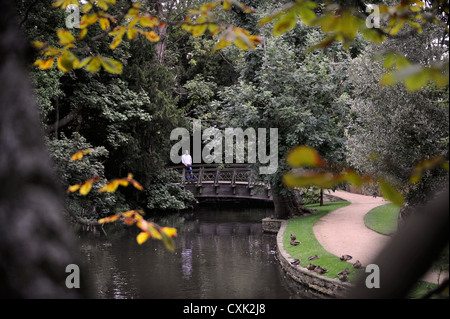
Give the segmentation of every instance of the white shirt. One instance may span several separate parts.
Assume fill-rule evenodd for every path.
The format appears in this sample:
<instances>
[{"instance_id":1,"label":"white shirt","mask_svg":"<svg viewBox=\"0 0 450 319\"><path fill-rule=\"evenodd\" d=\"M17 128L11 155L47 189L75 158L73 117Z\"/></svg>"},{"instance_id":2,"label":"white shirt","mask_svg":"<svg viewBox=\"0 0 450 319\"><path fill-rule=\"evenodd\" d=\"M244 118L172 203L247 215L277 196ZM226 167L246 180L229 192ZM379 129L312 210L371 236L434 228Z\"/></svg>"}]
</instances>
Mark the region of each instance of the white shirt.
<instances>
[{"instance_id":1,"label":"white shirt","mask_svg":"<svg viewBox=\"0 0 450 319\"><path fill-rule=\"evenodd\" d=\"M190 155L188 154L183 154L181 158L182 163L186 165L192 165L192 159Z\"/></svg>"}]
</instances>

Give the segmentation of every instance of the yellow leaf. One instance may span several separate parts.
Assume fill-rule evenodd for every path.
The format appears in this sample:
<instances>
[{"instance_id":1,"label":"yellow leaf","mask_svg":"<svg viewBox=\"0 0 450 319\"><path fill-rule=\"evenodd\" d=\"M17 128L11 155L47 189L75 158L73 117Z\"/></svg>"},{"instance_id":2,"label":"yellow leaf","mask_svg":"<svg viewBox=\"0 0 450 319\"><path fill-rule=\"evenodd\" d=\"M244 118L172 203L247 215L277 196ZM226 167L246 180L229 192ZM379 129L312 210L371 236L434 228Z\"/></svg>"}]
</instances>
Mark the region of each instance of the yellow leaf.
<instances>
[{"instance_id":1,"label":"yellow leaf","mask_svg":"<svg viewBox=\"0 0 450 319\"><path fill-rule=\"evenodd\" d=\"M88 194L90 191L92 187L92 183L88 181L86 182L85 183L81 185L80 190L80 194L84 195L84 196Z\"/></svg>"},{"instance_id":2,"label":"yellow leaf","mask_svg":"<svg viewBox=\"0 0 450 319\"><path fill-rule=\"evenodd\" d=\"M56 8L57 7L62 7L60 8L64 10L70 5L72 5L79 6L79 1L77 0L60 0L53 3L52 2L52 6Z\"/></svg>"},{"instance_id":3,"label":"yellow leaf","mask_svg":"<svg viewBox=\"0 0 450 319\"><path fill-rule=\"evenodd\" d=\"M108 10L108 5L106 1L104 0L97 0L96 2L97 6L103 10L106 10L104 11Z\"/></svg>"},{"instance_id":4,"label":"yellow leaf","mask_svg":"<svg viewBox=\"0 0 450 319\"><path fill-rule=\"evenodd\" d=\"M79 160L83 158L83 155L85 155L89 153L91 151L88 149L86 150L81 150L75 153L71 156L71 159L74 161Z\"/></svg>"},{"instance_id":5,"label":"yellow leaf","mask_svg":"<svg viewBox=\"0 0 450 319\"><path fill-rule=\"evenodd\" d=\"M99 71L101 66L101 58L99 57L92 57L92 58L88 64L86 68L87 71L93 73L95 73Z\"/></svg>"},{"instance_id":6,"label":"yellow leaf","mask_svg":"<svg viewBox=\"0 0 450 319\"><path fill-rule=\"evenodd\" d=\"M58 29L57 31L57 35L59 39L59 43L62 45L68 44L74 42L75 40L74 36L67 30L62 29Z\"/></svg>"},{"instance_id":7,"label":"yellow leaf","mask_svg":"<svg viewBox=\"0 0 450 319\"><path fill-rule=\"evenodd\" d=\"M383 197L390 201L395 205L400 207L402 206L404 202L404 198L402 194L386 181L382 179L382 180L379 181L381 193L382 193Z\"/></svg>"},{"instance_id":8,"label":"yellow leaf","mask_svg":"<svg viewBox=\"0 0 450 319\"><path fill-rule=\"evenodd\" d=\"M102 30L106 30L107 29L110 27L110 23L108 19L106 18L99 18L99 23Z\"/></svg>"},{"instance_id":9,"label":"yellow leaf","mask_svg":"<svg viewBox=\"0 0 450 319\"><path fill-rule=\"evenodd\" d=\"M150 31L148 32L143 32L144 36L150 41L153 42L157 42L161 39L160 38L154 31Z\"/></svg>"},{"instance_id":10,"label":"yellow leaf","mask_svg":"<svg viewBox=\"0 0 450 319\"><path fill-rule=\"evenodd\" d=\"M88 29L86 28L82 29L81 29L78 39L81 40L85 37L88 31Z\"/></svg>"},{"instance_id":11,"label":"yellow leaf","mask_svg":"<svg viewBox=\"0 0 450 319\"><path fill-rule=\"evenodd\" d=\"M52 58L45 60L39 59L34 62L34 65L38 67L43 70L46 70L52 67L54 62L54 58L52 56Z\"/></svg>"},{"instance_id":12,"label":"yellow leaf","mask_svg":"<svg viewBox=\"0 0 450 319\"><path fill-rule=\"evenodd\" d=\"M32 41L31 43L33 47L40 50L41 49L46 45L43 42L39 41Z\"/></svg>"},{"instance_id":13,"label":"yellow leaf","mask_svg":"<svg viewBox=\"0 0 450 319\"><path fill-rule=\"evenodd\" d=\"M46 56L53 56L58 54L62 51L60 49L53 47L48 47L43 50L44 52L42 53Z\"/></svg>"},{"instance_id":14,"label":"yellow leaf","mask_svg":"<svg viewBox=\"0 0 450 319\"><path fill-rule=\"evenodd\" d=\"M147 230L150 236L153 238L160 240L163 238L160 232L155 228L155 224L151 222L147 222Z\"/></svg>"},{"instance_id":15,"label":"yellow leaf","mask_svg":"<svg viewBox=\"0 0 450 319\"><path fill-rule=\"evenodd\" d=\"M88 27L88 26L93 24L96 23L99 17L98 17L97 13L94 13L90 14L86 14L81 17L80 26L81 29Z\"/></svg>"},{"instance_id":16,"label":"yellow leaf","mask_svg":"<svg viewBox=\"0 0 450 319\"><path fill-rule=\"evenodd\" d=\"M138 34L138 29L134 28L129 28L127 31L127 35L128 39L132 40L136 38Z\"/></svg>"},{"instance_id":17,"label":"yellow leaf","mask_svg":"<svg viewBox=\"0 0 450 319\"><path fill-rule=\"evenodd\" d=\"M92 9L93 5L90 3L86 3L86 4L82 6L82 12L85 13L86 13Z\"/></svg>"},{"instance_id":18,"label":"yellow leaf","mask_svg":"<svg viewBox=\"0 0 450 319\"><path fill-rule=\"evenodd\" d=\"M217 51L218 50L222 49L231 45L232 44L231 42L224 39L221 39L215 46L212 51L213 53Z\"/></svg>"},{"instance_id":19,"label":"yellow leaf","mask_svg":"<svg viewBox=\"0 0 450 319\"><path fill-rule=\"evenodd\" d=\"M147 27L152 28L156 26L160 23L158 18L153 16L145 15L140 18L139 22L142 27Z\"/></svg>"},{"instance_id":20,"label":"yellow leaf","mask_svg":"<svg viewBox=\"0 0 450 319\"><path fill-rule=\"evenodd\" d=\"M232 1L228 0L224 0L223 3L223 9L228 11L229 10L231 9L231 5Z\"/></svg>"},{"instance_id":21,"label":"yellow leaf","mask_svg":"<svg viewBox=\"0 0 450 319\"><path fill-rule=\"evenodd\" d=\"M286 159L287 163L292 167L299 167L303 166L318 167L326 165L324 161L320 156L317 151L313 148L308 146L299 146L292 150L288 155Z\"/></svg>"},{"instance_id":22,"label":"yellow leaf","mask_svg":"<svg viewBox=\"0 0 450 319\"><path fill-rule=\"evenodd\" d=\"M285 15L276 22L274 26L273 31L274 36L278 36L294 28L297 23L297 17L295 12L294 11L290 11L289 13Z\"/></svg>"},{"instance_id":23,"label":"yellow leaf","mask_svg":"<svg viewBox=\"0 0 450 319\"><path fill-rule=\"evenodd\" d=\"M166 227L162 227L161 230L163 232L168 236L171 237L176 237L177 235L177 230L176 228Z\"/></svg>"},{"instance_id":24,"label":"yellow leaf","mask_svg":"<svg viewBox=\"0 0 450 319\"><path fill-rule=\"evenodd\" d=\"M287 187L293 188L298 187L305 187L316 186L322 188L330 188L339 183L343 181L342 176L337 176L333 174L329 173L311 172L305 172L301 174L295 173L286 173L283 177L283 181Z\"/></svg>"},{"instance_id":25,"label":"yellow leaf","mask_svg":"<svg viewBox=\"0 0 450 319\"><path fill-rule=\"evenodd\" d=\"M68 72L72 70L79 62L79 61L73 54L68 51L65 51L62 55L58 56L57 61L57 65L60 70L67 73Z\"/></svg>"},{"instance_id":26,"label":"yellow leaf","mask_svg":"<svg viewBox=\"0 0 450 319\"><path fill-rule=\"evenodd\" d=\"M75 66L75 68L79 69L83 67L89 63L92 59L92 57L88 57L84 59Z\"/></svg>"},{"instance_id":27,"label":"yellow leaf","mask_svg":"<svg viewBox=\"0 0 450 319\"><path fill-rule=\"evenodd\" d=\"M119 214L115 214L117 215L114 215L104 218L98 220L98 223L101 224L106 223L113 222L120 218L121 215Z\"/></svg>"},{"instance_id":28,"label":"yellow leaf","mask_svg":"<svg viewBox=\"0 0 450 319\"><path fill-rule=\"evenodd\" d=\"M173 252L175 248L175 242L172 238L168 236L164 233L162 233L162 240L165 246L169 251Z\"/></svg>"},{"instance_id":29,"label":"yellow leaf","mask_svg":"<svg viewBox=\"0 0 450 319\"><path fill-rule=\"evenodd\" d=\"M99 189L99 192L115 192L117 189L119 185L119 182L116 180L114 180L110 182L106 184L106 185Z\"/></svg>"},{"instance_id":30,"label":"yellow leaf","mask_svg":"<svg viewBox=\"0 0 450 319\"><path fill-rule=\"evenodd\" d=\"M110 44L110 48L113 49L114 49L121 43L124 33L125 35L126 29L126 28L122 26L118 26L120 27L117 27L112 31L108 35L115 36L112 43Z\"/></svg>"},{"instance_id":31,"label":"yellow leaf","mask_svg":"<svg viewBox=\"0 0 450 319\"><path fill-rule=\"evenodd\" d=\"M148 232L142 232L137 235L136 239L139 245L140 245L146 241L147 241L149 237L150 237Z\"/></svg>"},{"instance_id":32,"label":"yellow leaf","mask_svg":"<svg viewBox=\"0 0 450 319\"><path fill-rule=\"evenodd\" d=\"M192 26L192 35L195 37L202 36L207 29L208 25L206 23L201 25Z\"/></svg>"},{"instance_id":33,"label":"yellow leaf","mask_svg":"<svg viewBox=\"0 0 450 319\"><path fill-rule=\"evenodd\" d=\"M113 59L104 57L104 58L101 59L101 63L103 67L107 72L115 74L121 74L123 69L123 67L122 63Z\"/></svg>"},{"instance_id":34,"label":"yellow leaf","mask_svg":"<svg viewBox=\"0 0 450 319\"><path fill-rule=\"evenodd\" d=\"M82 185L79 184L70 186L69 187L67 191L68 193L77 191L81 186Z\"/></svg>"}]
</instances>

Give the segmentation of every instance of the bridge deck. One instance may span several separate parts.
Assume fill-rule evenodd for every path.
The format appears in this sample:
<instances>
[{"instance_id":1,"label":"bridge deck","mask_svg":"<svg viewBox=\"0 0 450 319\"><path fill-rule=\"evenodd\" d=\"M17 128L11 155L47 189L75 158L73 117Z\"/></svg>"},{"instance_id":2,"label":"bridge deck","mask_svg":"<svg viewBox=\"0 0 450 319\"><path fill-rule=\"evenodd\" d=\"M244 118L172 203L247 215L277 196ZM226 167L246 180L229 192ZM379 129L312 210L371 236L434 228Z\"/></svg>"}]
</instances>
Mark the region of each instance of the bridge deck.
<instances>
[{"instance_id":1,"label":"bridge deck","mask_svg":"<svg viewBox=\"0 0 450 319\"><path fill-rule=\"evenodd\" d=\"M173 181L192 193L197 198L230 198L249 199L273 201L270 184L257 180L257 176L254 171L247 167L240 165L226 168L202 166L196 166L192 168L192 171L183 166L172 168L178 174L174 174L176 180Z\"/></svg>"}]
</instances>

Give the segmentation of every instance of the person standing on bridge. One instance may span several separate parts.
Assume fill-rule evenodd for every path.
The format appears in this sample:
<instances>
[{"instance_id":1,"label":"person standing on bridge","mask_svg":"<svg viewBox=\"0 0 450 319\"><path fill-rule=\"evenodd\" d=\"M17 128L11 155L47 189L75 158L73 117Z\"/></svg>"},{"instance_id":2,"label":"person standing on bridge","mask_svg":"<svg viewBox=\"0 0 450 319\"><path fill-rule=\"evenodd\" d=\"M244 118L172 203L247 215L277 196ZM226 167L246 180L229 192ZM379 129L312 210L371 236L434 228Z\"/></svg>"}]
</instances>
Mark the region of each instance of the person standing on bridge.
<instances>
[{"instance_id":1,"label":"person standing on bridge","mask_svg":"<svg viewBox=\"0 0 450 319\"><path fill-rule=\"evenodd\" d=\"M192 158L189 154L189 151L187 150L186 149L185 154L182 155L181 160L183 164L186 168L186 180L189 181L189 173L187 172L190 172L191 181L193 182L194 178L192 170Z\"/></svg>"}]
</instances>

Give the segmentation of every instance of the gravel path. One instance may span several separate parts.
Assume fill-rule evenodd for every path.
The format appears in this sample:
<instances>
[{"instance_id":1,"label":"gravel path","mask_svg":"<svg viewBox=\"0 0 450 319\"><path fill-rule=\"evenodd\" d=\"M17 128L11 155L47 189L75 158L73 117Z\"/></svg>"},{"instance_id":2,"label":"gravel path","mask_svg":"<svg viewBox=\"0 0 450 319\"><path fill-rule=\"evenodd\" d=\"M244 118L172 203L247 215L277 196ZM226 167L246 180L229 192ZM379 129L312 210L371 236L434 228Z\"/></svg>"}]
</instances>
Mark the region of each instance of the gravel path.
<instances>
[{"instance_id":1,"label":"gravel path","mask_svg":"<svg viewBox=\"0 0 450 319\"><path fill-rule=\"evenodd\" d=\"M329 192L329 194L351 202L351 205L341 208L326 215L320 219L313 227L313 231L317 239L324 248L331 253L339 257L345 254L353 256L353 258L350 262L360 261L363 266L370 264L381 250L387 244L391 237L380 234L366 227L364 223L364 215L368 213L373 208L388 203L381 197L375 198L371 196L367 196L341 191ZM430 273L421 279L432 282L437 282L439 273ZM445 274L441 274L441 283L444 276L448 278L448 272Z\"/></svg>"}]
</instances>

